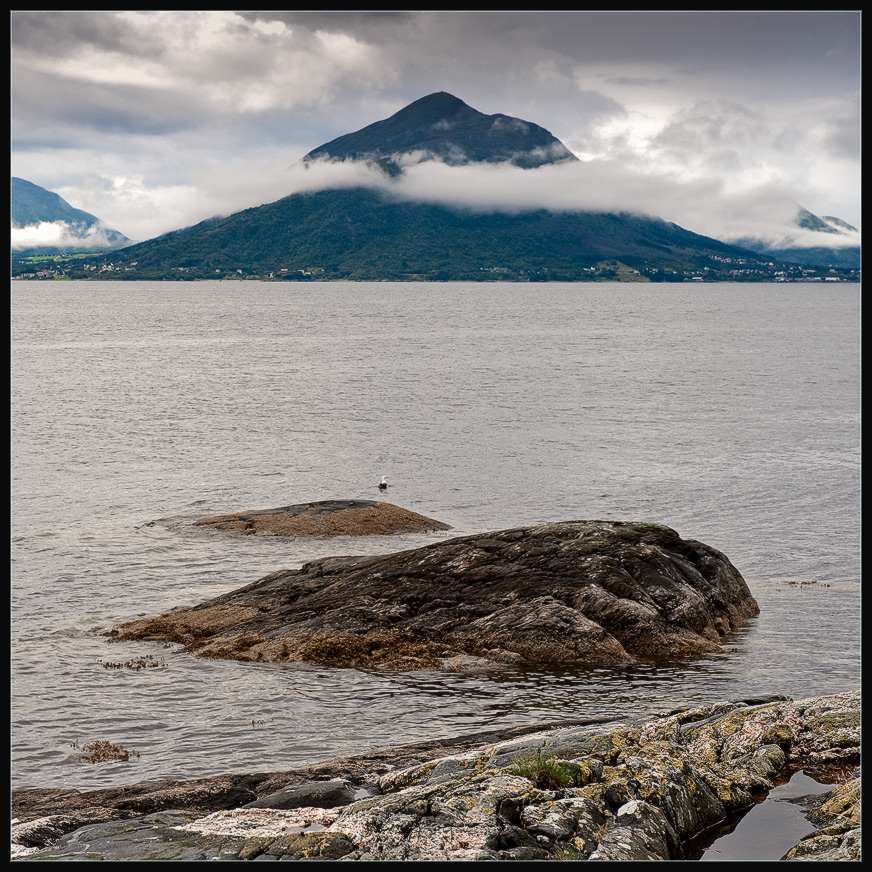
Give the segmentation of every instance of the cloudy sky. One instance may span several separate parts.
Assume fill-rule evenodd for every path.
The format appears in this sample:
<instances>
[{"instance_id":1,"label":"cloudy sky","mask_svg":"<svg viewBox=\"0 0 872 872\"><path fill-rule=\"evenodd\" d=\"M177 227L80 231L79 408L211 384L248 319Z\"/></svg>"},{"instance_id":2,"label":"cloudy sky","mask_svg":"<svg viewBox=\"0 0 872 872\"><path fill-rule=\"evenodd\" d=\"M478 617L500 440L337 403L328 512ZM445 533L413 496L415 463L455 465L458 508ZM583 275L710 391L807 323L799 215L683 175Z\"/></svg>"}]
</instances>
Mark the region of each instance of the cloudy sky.
<instances>
[{"instance_id":1,"label":"cloudy sky","mask_svg":"<svg viewBox=\"0 0 872 872\"><path fill-rule=\"evenodd\" d=\"M660 216L697 232L725 239L751 235L779 236L798 203L818 215L832 215L860 227L860 11L644 12L534 11L11 11L11 174L51 190L137 241L215 216L275 200L297 190L356 181L377 184L363 167L347 166L304 172L297 163L310 149L390 115L424 95L445 90L482 112L513 115L545 127L581 159L579 164L525 171L507 167L451 168L421 164L402 182L406 196L461 202L477 208L545 207L642 211Z\"/></svg>"}]
</instances>

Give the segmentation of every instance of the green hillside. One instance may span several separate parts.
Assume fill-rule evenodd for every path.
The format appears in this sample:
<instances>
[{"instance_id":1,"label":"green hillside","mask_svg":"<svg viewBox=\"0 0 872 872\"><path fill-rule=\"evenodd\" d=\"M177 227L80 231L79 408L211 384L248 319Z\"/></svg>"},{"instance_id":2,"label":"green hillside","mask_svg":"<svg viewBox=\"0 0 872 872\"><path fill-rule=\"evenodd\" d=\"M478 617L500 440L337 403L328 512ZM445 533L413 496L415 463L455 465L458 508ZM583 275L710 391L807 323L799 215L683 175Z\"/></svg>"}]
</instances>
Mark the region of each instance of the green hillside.
<instances>
[{"instance_id":1,"label":"green hillside","mask_svg":"<svg viewBox=\"0 0 872 872\"><path fill-rule=\"evenodd\" d=\"M748 257L751 253L690 232L662 220L624 214L528 212L483 214L431 204L396 201L374 190L356 188L292 195L276 202L210 221L120 250L112 258L117 264L137 264L129 276L139 278L188 274L198 277L213 277L241 270L243 274L303 276L365 280L417 278L471 280L527 277L574 280L591 279L591 271L603 261L619 261L629 268L667 270L714 268L719 262L712 257Z\"/></svg>"}]
</instances>

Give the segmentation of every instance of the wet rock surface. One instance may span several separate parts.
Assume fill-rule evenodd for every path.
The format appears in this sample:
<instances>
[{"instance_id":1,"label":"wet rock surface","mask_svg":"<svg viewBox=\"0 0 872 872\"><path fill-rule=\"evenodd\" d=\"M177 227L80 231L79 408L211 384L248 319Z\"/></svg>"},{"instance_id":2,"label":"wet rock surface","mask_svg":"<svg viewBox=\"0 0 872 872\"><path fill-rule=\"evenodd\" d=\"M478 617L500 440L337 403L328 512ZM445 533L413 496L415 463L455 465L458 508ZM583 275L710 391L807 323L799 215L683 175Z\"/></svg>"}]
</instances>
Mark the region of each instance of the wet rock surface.
<instances>
[{"instance_id":1,"label":"wet rock surface","mask_svg":"<svg viewBox=\"0 0 872 872\"><path fill-rule=\"evenodd\" d=\"M643 722L564 726L467 748L460 743L434 759L421 759L422 747L396 759L413 765L387 770L384 756L323 764L321 780L335 783L309 792L313 799L356 785L361 795L345 806L269 809L269 801L284 802L283 783L319 771L224 777L223 789L210 793L205 782L143 785L116 789L114 808L136 816L90 823L58 836L54 817L82 815L99 793L106 800L112 792L13 792L13 813L26 822L13 825L13 855L22 860L230 859L457 860L539 859L682 860L687 840L752 802L752 794L769 789L781 767L843 765L860 761L859 691L794 702L786 699L732 701L672 713ZM817 799L815 811L828 826L791 850L785 859L859 859L859 782ZM200 815L194 807L138 812L123 800L160 795L162 802L227 798L227 781L257 795L244 805Z\"/></svg>"},{"instance_id":2,"label":"wet rock surface","mask_svg":"<svg viewBox=\"0 0 872 872\"><path fill-rule=\"evenodd\" d=\"M193 522L195 526L238 535L267 535L301 537L313 537L381 535L451 529L449 525L389 503L366 500L330 500L203 518Z\"/></svg>"},{"instance_id":3,"label":"wet rock surface","mask_svg":"<svg viewBox=\"0 0 872 872\"><path fill-rule=\"evenodd\" d=\"M109 633L118 638L177 642L200 657L258 661L304 661L329 666L399 669L438 668L458 670L480 666L609 665L639 661L680 660L721 651L721 641L759 608L742 577L723 553L661 525L618 521L569 521L450 539L423 547L380 556L326 558L306 563L301 569L278 571L238 590L191 607L120 625Z\"/></svg>"}]
</instances>

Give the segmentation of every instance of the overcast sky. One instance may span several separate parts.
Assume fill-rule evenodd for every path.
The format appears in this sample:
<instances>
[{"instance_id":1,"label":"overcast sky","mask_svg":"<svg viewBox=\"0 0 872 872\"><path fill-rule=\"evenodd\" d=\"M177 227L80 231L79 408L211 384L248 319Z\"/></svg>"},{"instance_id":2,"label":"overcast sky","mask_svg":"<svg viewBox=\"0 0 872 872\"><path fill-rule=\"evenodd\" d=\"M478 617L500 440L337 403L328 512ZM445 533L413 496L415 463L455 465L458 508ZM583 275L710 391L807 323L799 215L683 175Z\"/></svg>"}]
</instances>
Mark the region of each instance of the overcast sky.
<instances>
[{"instance_id":1,"label":"overcast sky","mask_svg":"<svg viewBox=\"0 0 872 872\"><path fill-rule=\"evenodd\" d=\"M509 208L530 205L648 212L718 239L777 232L791 219L792 204L860 226L860 128L861 24L859 11L683 12L483 11L12 11L11 16L11 173L53 191L137 241L318 185L376 181L358 166L303 172L297 161L315 146L384 118L427 94L446 90L481 112L513 115L547 128L582 160L579 164L535 170L417 166L402 184L407 196L463 202L471 206Z\"/></svg>"}]
</instances>

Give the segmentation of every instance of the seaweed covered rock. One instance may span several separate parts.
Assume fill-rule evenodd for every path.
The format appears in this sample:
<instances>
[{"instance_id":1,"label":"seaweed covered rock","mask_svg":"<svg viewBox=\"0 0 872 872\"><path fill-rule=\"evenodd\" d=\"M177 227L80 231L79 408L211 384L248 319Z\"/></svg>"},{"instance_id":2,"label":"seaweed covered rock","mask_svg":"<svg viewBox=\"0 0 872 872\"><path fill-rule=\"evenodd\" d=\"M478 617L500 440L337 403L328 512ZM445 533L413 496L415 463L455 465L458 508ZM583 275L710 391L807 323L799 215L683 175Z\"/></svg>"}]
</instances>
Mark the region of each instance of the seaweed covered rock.
<instances>
[{"instance_id":1,"label":"seaweed covered rock","mask_svg":"<svg viewBox=\"0 0 872 872\"><path fill-rule=\"evenodd\" d=\"M381 535L451 529L449 525L389 503L366 500L330 500L202 518L192 523L196 526L238 535L266 535L300 537L313 537Z\"/></svg>"},{"instance_id":2,"label":"seaweed covered rock","mask_svg":"<svg viewBox=\"0 0 872 872\"><path fill-rule=\"evenodd\" d=\"M608 665L641 661L673 661L721 651L721 640L759 609L743 578L722 552L659 525L616 521L568 521L450 539L418 548L380 556L326 558L274 573L244 587L196 606L122 624L108 633L119 639L148 639L180 643L197 656L255 661L305 661L329 666L406 669L425 668L462 669L483 664L548 665Z\"/></svg>"}]
</instances>

